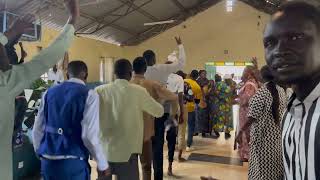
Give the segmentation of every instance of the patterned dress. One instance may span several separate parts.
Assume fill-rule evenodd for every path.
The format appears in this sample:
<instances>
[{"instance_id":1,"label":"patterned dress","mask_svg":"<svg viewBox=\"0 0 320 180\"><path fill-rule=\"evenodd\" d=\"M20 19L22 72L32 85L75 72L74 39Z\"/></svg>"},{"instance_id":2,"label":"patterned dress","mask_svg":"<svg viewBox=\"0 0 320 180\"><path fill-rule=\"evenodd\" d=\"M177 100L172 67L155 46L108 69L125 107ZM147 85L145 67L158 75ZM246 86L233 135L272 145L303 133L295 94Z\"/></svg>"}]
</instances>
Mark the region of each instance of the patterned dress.
<instances>
[{"instance_id":1,"label":"patterned dress","mask_svg":"<svg viewBox=\"0 0 320 180\"><path fill-rule=\"evenodd\" d=\"M272 105L273 99L271 94L269 90L264 86L258 90L256 94L251 98L249 108L248 117L253 117L256 121L251 125L250 136L250 147L249 170L249 180L282 180L284 171L282 158L281 137L281 133L280 122L276 124L272 114ZM279 95L279 117L282 117L285 110L287 101L285 91L281 87L277 86L277 88Z\"/></svg>"},{"instance_id":2,"label":"patterned dress","mask_svg":"<svg viewBox=\"0 0 320 180\"><path fill-rule=\"evenodd\" d=\"M255 94L258 89L258 83L254 80L248 80L241 88L239 92L240 109L239 112L239 127L243 127L243 126L248 120L247 113L248 115L249 106L248 108L250 98ZM249 158L249 143L247 140L249 136L250 138L250 131L248 130L244 132L242 139L242 143L240 144L239 145L239 154L241 159L244 160L248 160Z\"/></svg>"},{"instance_id":3,"label":"patterned dress","mask_svg":"<svg viewBox=\"0 0 320 180\"><path fill-rule=\"evenodd\" d=\"M232 106L233 96L231 89L225 82L217 82L215 88L215 97L211 99L214 101L211 103L215 104L215 106L213 118L213 129L218 132L220 131L224 131L225 125L226 127L225 132L229 133L229 132L233 130L232 110Z\"/></svg>"}]
</instances>

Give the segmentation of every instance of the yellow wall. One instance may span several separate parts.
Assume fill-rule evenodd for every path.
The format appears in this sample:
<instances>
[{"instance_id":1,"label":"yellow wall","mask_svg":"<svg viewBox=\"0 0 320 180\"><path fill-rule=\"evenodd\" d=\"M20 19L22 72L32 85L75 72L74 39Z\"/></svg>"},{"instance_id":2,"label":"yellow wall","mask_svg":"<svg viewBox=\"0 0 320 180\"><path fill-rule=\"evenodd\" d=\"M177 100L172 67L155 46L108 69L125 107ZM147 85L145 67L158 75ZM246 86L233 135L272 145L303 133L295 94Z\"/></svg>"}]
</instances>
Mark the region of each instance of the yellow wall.
<instances>
[{"instance_id":1,"label":"yellow wall","mask_svg":"<svg viewBox=\"0 0 320 180\"><path fill-rule=\"evenodd\" d=\"M145 49L153 49L157 55L158 62L164 62L167 56L176 46L174 36L180 35L182 38L186 49L187 59L187 66L185 70L188 72L194 68L199 69L204 67L204 63L212 60L220 61L249 60L254 56L258 57L260 65L264 64L264 56L262 40L263 29L271 16L258 11L242 2L236 1L233 12L226 12L226 2L222 1L216 5L188 20L182 24L167 31L141 44L137 47L129 47L129 57L133 58L134 57L141 54ZM225 55L223 50L228 50L229 54ZM260 20L260 27L256 26ZM261 20L257 19L260 14ZM187 25L184 30L183 25Z\"/></svg>"},{"instance_id":2,"label":"yellow wall","mask_svg":"<svg viewBox=\"0 0 320 180\"><path fill-rule=\"evenodd\" d=\"M122 57L124 53L124 48L114 45L86 38L80 37L76 37L74 42L69 50L69 57L70 61L73 60L81 60L85 61L88 66L89 74L88 81L95 81L99 80L99 73L100 61L102 56L107 57ZM41 42L27 42L23 44L28 54L27 60L30 60L38 51L37 46L41 46L44 48L48 46L57 36L58 32L44 27ZM18 50L18 54L21 52Z\"/></svg>"}]
</instances>

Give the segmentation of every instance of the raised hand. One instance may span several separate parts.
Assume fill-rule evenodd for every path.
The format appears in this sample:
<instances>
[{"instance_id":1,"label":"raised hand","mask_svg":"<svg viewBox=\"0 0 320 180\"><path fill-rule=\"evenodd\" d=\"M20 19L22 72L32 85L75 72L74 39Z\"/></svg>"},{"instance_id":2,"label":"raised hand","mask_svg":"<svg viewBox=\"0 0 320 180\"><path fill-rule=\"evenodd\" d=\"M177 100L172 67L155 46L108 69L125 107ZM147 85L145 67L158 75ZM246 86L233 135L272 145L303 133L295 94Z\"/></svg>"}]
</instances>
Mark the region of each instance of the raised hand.
<instances>
[{"instance_id":1,"label":"raised hand","mask_svg":"<svg viewBox=\"0 0 320 180\"><path fill-rule=\"evenodd\" d=\"M79 2L79 0L64 0L65 5L67 8L70 14L69 24L75 25L76 22L80 15Z\"/></svg>"},{"instance_id":2,"label":"raised hand","mask_svg":"<svg viewBox=\"0 0 320 180\"><path fill-rule=\"evenodd\" d=\"M33 28L33 26L32 22L36 21L35 20L35 17L33 15L29 14L26 15L16 20L6 32L4 33L7 37L9 41L11 41L22 35L24 33Z\"/></svg>"},{"instance_id":3,"label":"raised hand","mask_svg":"<svg viewBox=\"0 0 320 180\"><path fill-rule=\"evenodd\" d=\"M182 43L181 37L175 37L176 43L179 45L183 44Z\"/></svg>"},{"instance_id":4,"label":"raised hand","mask_svg":"<svg viewBox=\"0 0 320 180\"><path fill-rule=\"evenodd\" d=\"M21 59L25 59L27 56L27 52L24 50L22 42L19 42L19 45L21 49Z\"/></svg>"},{"instance_id":5,"label":"raised hand","mask_svg":"<svg viewBox=\"0 0 320 180\"><path fill-rule=\"evenodd\" d=\"M32 23L35 21L35 16L31 14L28 14L20 18L14 22L10 29L14 29L12 30L16 31L17 35L20 35L28 31L28 30L32 30L34 26Z\"/></svg>"}]
</instances>

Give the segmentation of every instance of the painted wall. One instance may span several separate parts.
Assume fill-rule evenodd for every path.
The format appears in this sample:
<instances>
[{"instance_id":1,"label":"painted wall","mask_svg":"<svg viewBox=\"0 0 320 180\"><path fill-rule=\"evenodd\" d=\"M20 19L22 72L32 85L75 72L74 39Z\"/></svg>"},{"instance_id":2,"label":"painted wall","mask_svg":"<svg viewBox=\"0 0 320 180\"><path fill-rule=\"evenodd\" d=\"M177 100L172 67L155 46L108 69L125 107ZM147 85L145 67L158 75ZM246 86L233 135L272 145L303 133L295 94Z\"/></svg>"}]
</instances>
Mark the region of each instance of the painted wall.
<instances>
[{"instance_id":1,"label":"painted wall","mask_svg":"<svg viewBox=\"0 0 320 180\"><path fill-rule=\"evenodd\" d=\"M82 37L76 37L74 42L73 42L71 47L68 52L69 52L69 57L70 61L73 60L81 60L85 61L88 66L89 74L88 81L98 81L99 77L100 61L102 56L107 57L115 57L115 58L124 56L124 48L114 45ZM30 60L34 55L38 53L38 49L37 46L40 46L44 48L48 46L57 36L59 32L46 28L43 30L43 34L41 42L24 42L24 46L28 54L27 60ZM20 55L20 50L21 49L17 48L18 55Z\"/></svg>"},{"instance_id":2,"label":"painted wall","mask_svg":"<svg viewBox=\"0 0 320 180\"><path fill-rule=\"evenodd\" d=\"M129 57L133 58L138 55L141 55L144 50L149 49L153 49L157 55L158 62L164 62L168 54L176 48L174 37L180 35L182 38L186 49L187 57L187 66L185 70L188 72L194 68L199 69L204 67L204 63L210 61L220 61L249 60L254 56L258 57L260 66L264 64L264 54L262 40L263 29L270 18L270 16L258 11L242 2L236 1L235 5L232 12L226 12L226 2L223 1L201 13L191 18L184 23L165 32L147 41L136 47L125 48L129 50ZM228 54L224 54L224 50L228 50ZM259 20L258 16L262 17ZM260 24L258 27L258 21Z\"/></svg>"}]
</instances>

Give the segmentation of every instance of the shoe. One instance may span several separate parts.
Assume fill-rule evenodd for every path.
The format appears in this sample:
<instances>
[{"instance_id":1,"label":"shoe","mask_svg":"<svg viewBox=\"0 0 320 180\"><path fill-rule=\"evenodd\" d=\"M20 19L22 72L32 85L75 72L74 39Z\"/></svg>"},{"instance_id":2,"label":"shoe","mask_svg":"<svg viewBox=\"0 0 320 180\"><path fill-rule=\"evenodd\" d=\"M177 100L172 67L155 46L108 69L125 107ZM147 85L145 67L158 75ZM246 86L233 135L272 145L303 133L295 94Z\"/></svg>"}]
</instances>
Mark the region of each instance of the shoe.
<instances>
[{"instance_id":1,"label":"shoe","mask_svg":"<svg viewBox=\"0 0 320 180\"><path fill-rule=\"evenodd\" d=\"M219 138L220 137L220 133L216 131L213 132L213 137L215 138Z\"/></svg>"},{"instance_id":2,"label":"shoe","mask_svg":"<svg viewBox=\"0 0 320 180\"><path fill-rule=\"evenodd\" d=\"M225 133L225 139L227 139L231 138L231 134L229 133Z\"/></svg>"},{"instance_id":3,"label":"shoe","mask_svg":"<svg viewBox=\"0 0 320 180\"><path fill-rule=\"evenodd\" d=\"M211 177L205 177L201 176L200 179L203 180L219 180Z\"/></svg>"},{"instance_id":4,"label":"shoe","mask_svg":"<svg viewBox=\"0 0 320 180\"><path fill-rule=\"evenodd\" d=\"M192 147L187 147L186 150L188 152L194 151L194 148Z\"/></svg>"}]
</instances>

